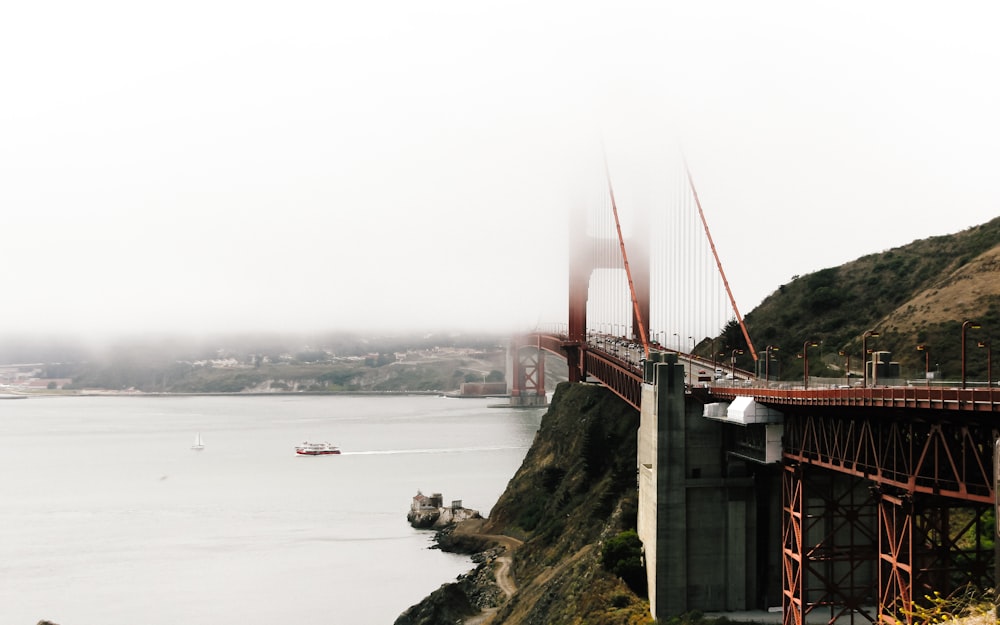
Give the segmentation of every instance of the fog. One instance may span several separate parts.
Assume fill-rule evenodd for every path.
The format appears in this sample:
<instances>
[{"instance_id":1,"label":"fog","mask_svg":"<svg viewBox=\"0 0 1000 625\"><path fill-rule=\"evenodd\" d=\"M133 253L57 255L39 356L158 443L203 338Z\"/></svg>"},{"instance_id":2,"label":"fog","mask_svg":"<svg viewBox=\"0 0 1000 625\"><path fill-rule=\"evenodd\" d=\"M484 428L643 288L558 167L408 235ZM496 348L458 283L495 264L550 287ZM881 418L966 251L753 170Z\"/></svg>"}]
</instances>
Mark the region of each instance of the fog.
<instances>
[{"instance_id":1,"label":"fog","mask_svg":"<svg viewBox=\"0 0 1000 625\"><path fill-rule=\"evenodd\" d=\"M0 250L6 296L0 323L7 333L110 336L122 333L301 332L341 329L519 329L566 319L567 222L571 207L606 189L591 176L606 152L621 203L641 201L634 188L674 174L661 165L680 150L687 158L736 299L745 314L794 274L803 274L926 237L959 231L997 216L1000 86L993 77L1000 55L993 31L1000 10L990 3L803 3L515 2L497 3L377 1L360 3L185 1L160 6L101 1L20 3L7 9L0 25L5 97L0 100L0 196L6 236Z\"/></svg>"}]
</instances>

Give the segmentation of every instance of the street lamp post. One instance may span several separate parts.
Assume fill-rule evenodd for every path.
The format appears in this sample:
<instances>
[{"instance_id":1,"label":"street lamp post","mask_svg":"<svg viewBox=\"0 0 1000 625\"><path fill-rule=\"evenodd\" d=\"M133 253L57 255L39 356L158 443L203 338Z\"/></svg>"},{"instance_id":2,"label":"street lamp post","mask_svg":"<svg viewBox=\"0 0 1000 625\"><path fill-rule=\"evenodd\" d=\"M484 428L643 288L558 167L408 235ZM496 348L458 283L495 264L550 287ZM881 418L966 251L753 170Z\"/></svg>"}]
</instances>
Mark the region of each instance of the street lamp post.
<instances>
[{"instance_id":1,"label":"street lamp post","mask_svg":"<svg viewBox=\"0 0 1000 625\"><path fill-rule=\"evenodd\" d=\"M978 329L982 327L977 322L970 320L965 320L961 327L961 366L962 388L966 389L966 334L967 328Z\"/></svg>"},{"instance_id":2,"label":"street lamp post","mask_svg":"<svg viewBox=\"0 0 1000 625\"><path fill-rule=\"evenodd\" d=\"M735 372L735 361L737 355L743 355L744 351L741 349L733 349L731 355L731 372L734 383L736 379Z\"/></svg>"},{"instance_id":3,"label":"street lamp post","mask_svg":"<svg viewBox=\"0 0 1000 625\"><path fill-rule=\"evenodd\" d=\"M818 341L808 340L803 343L803 360L804 388L808 389L808 347L816 347L820 344Z\"/></svg>"},{"instance_id":4,"label":"street lamp post","mask_svg":"<svg viewBox=\"0 0 1000 625\"><path fill-rule=\"evenodd\" d=\"M695 348L695 340L693 336L688 337L691 341L692 346L688 361L688 380L692 387L694 387L693 368L693 359Z\"/></svg>"},{"instance_id":5,"label":"street lamp post","mask_svg":"<svg viewBox=\"0 0 1000 625\"><path fill-rule=\"evenodd\" d=\"M918 344L915 348L919 351L925 351L925 384L929 387L929 365L930 347L925 344Z\"/></svg>"},{"instance_id":6,"label":"street lamp post","mask_svg":"<svg viewBox=\"0 0 1000 625\"><path fill-rule=\"evenodd\" d=\"M765 385L769 387L769 371L770 355L772 351L777 351L780 349L776 346L772 345L767 345L765 351Z\"/></svg>"},{"instance_id":7,"label":"street lamp post","mask_svg":"<svg viewBox=\"0 0 1000 625\"><path fill-rule=\"evenodd\" d=\"M850 353L845 350L838 351L838 355L846 357L846 378L848 386L850 386L850 372L851 374L850 365Z\"/></svg>"},{"instance_id":8,"label":"street lamp post","mask_svg":"<svg viewBox=\"0 0 1000 625\"><path fill-rule=\"evenodd\" d=\"M991 350L991 342L988 340L978 341L978 347L983 348L984 346L987 350L987 388L990 388L992 386L992 382L991 365L992 361Z\"/></svg>"},{"instance_id":9,"label":"street lamp post","mask_svg":"<svg viewBox=\"0 0 1000 625\"><path fill-rule=\"evenodd\" d=\"M862 352L864 369L863 388L866 388L868 379L867 340L870 337L876 338L880 336L880 334L873 330L868 330L863 333L862 340Z\"/></svg>"}]
</instances>

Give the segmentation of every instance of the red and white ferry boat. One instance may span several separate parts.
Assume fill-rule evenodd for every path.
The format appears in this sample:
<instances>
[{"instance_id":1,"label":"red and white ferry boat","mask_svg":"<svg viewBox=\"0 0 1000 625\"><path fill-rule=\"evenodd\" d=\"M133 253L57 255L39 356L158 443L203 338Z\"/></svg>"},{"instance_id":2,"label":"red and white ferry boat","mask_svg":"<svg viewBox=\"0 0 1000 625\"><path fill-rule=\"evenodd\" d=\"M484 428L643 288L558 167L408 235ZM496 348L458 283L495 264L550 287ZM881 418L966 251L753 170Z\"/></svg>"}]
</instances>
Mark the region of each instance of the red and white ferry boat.
<instances>
[{"instance_id":1,"label":"red and white ferry boat","mask_svg":"<svg viewBox=\"0 0 1000 625\"><path fill-rule=\"evenodd\" d=\"M301 455L313 456L320 455L337 455L341 454L340 449L336 446L326 442L320 443L314 443L305 442L295 447L296 454Z\"/></svg>"}]
</instances>

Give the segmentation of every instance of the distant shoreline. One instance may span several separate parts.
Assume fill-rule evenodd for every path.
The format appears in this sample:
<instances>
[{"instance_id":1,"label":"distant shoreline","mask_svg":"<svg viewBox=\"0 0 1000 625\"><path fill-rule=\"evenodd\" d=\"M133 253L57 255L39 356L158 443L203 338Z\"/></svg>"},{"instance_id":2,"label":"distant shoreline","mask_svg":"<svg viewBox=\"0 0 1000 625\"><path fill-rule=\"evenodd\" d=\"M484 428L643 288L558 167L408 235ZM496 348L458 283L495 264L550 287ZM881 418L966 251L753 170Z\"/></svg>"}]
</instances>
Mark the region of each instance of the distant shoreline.
<instances>
[{"instance_id":1,"label":"distant shoreline","mask_svg":"<svg viewBox=\"0 0 1000 625\"><path fill-rule=\"evenodd\" d=\"M222 396L226 397L257 396L288 397L293 396L435 396L448 397L447 393L439 391L312 391L290 392L152 392L99 390L95 389L72 392L7 394L0 395L0 399L46 398L67 397L171 397L194 396Z\"/></svg>"}]
</instances>

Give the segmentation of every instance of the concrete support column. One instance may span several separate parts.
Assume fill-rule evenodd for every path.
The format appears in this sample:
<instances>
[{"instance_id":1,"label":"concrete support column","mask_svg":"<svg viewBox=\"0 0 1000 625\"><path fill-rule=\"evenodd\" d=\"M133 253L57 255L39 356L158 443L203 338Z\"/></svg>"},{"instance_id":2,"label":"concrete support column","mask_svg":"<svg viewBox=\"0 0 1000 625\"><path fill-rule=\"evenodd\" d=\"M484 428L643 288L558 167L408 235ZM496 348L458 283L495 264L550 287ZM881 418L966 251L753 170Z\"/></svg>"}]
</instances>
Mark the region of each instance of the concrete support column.
<instances>
[{"instance_id":1,"label":"concrete support column","mask_svg":"<svg viewBox=\"0 0 1000 625\"><path fill-rule=\"evenodd\" d=\"M638 533L643 544L651 613L654 618L661 620L693 610L743 610L749 608L757 589L753 579L756 565L756 511L752 477L727 477L721 423L702 417L703 404L685 395L684 368L673 354L661 354L648 363L643 386L637 455L639 487Z\"/></svg>"}]
</instances>

